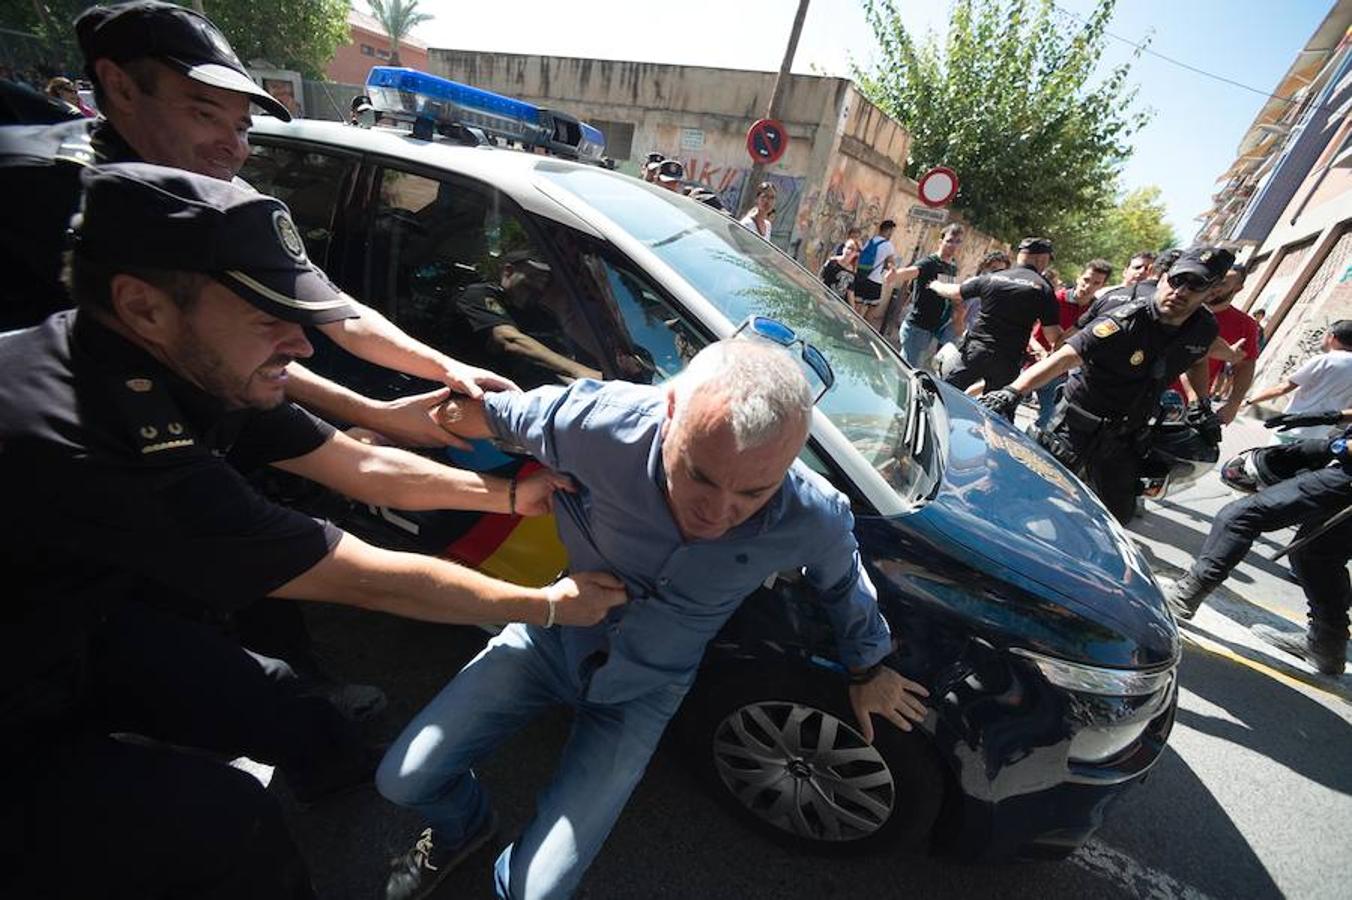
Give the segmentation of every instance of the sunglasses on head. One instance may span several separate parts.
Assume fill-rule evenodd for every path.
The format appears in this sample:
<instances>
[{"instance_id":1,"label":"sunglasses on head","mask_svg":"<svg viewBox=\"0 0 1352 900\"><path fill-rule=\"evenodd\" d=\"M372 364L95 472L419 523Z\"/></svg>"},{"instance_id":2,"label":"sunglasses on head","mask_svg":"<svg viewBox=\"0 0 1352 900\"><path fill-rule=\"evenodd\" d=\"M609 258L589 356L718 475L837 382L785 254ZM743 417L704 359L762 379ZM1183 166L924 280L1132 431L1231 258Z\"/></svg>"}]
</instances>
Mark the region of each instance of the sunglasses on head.
<instances>
[{"instance_id":1,"label":"sunglasses on head","mask_svg":"<svg viewBox=\"0 0 1352 900\"><path fill-rule=\"evenodd\" d=\"M776 320L761 316L751 316L742 322L734 333L734 338L746 332L791 350L797 346L801 346L801 352L794 357L800 361L814 393L814 404L835 384L833 370L823 354L813 345L798 337L793 329Z\"/></svg>"},{"instance_id":2,"label":"sunglasses on head","mask_svg":"<svg viewBox=\"0 0 1352 900\"><path fill-rule=\"evenodd\" d=\"M1201 277L1191 273L1168 274L1167 279L1168 285L1176 290L1188 290L1194 292L1198 292L1208 289L1212 283Z\"/></svg>"}]
</instances>

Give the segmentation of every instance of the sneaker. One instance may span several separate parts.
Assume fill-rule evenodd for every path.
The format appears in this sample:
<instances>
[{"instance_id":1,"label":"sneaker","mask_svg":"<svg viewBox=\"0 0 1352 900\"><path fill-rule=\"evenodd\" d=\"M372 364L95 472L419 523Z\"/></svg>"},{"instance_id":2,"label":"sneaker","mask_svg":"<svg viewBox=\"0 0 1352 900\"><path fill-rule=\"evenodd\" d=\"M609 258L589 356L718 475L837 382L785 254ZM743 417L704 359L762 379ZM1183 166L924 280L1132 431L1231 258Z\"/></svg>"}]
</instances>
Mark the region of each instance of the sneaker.
<instances>
[{"instance_id":1,"label":"sneaker","mask_svg":"<svg viewBox=\"0 0 1352 900\"><path fill-rule=\"evenodd\" d=\"M1310 642L1309 632L1293 632L1281 631L1266 625L1258 624L1251 627L1253 633L1268 644L1296 657L1310 662L1319 673L1327 675L1342 675L1345 669L1346 640L1332 641L1327 644Z\"/></svg>"},{"instance_id":2,"label":"sneaker","mask_svg":"<svg viewBox=\"0 0 1352 900\"><path fill-rule=\"evenodd\" d=\"M488 819L480 829L457 847L439 846L434 829L426 827L410 850L392 861L384 892L385 900L415 900L429 896L453 869L486 844L496 833L498 822L496 814L490 812Z\"/></svg>"},{"instance_id":3,"label":"sneaker","mask_svg":"<svg viewBox=\"0 0 1352 900\"><path fill-rule=\"evenodd\" d=\"M1212 589L1190 574L1185 574L1177 580L1167 583L1163 592L1166 603L1176 618L1184 621L1191 620Z\"/></svg>"}]
</instances>

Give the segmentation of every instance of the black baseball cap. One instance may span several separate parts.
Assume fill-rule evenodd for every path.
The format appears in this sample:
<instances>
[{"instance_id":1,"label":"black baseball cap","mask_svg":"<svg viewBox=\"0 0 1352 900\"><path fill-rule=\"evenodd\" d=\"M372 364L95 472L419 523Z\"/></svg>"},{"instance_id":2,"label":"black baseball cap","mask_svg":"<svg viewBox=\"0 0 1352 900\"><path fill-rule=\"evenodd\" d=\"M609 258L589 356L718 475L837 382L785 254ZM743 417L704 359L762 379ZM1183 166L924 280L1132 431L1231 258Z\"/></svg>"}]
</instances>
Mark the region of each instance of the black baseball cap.
<instances>
[{"instance_id":1,"label":"black baseball cap","mask_svg":"<svg viewBox=\"0 0 1352 900\"><path fill-rule=\"evenodd\" d=\"M307 259L304 245L284 202L230 182L181 170L142 163L124 163L88 168L82 174L84 201L82 211L72 222L72 247L75 254L107 265L206 273L255 307L279 319L314 326L360 315L352 301Z\"/></svg>"},{"instance_id":2,"label":"black baseball cap","mask_svg":"<svg viewBox=\"0 0 1352 900\"><path fill-rule=\"evenodd\" d=\"M82 13L74 22L78 42L86 62L86 70L91 78L95 77L93 62L101 58L119 63L142 58L155 59L187 77L211 86L247 95L256 104L284 121L291 119L289 110L254 82L220 30L204 16L190 9L154 0L137 1L109 6L94 6Z\"/></svg>"},{"instance_id":3,"label":"black baseball cap","mask_svg":"<svg viewBox=\"0 0 1352 900\"><path fill-rule=\"evenodd\" d=\"M1234 263L1235 257L1230 250L1213 246L1202 246L1188 249L1179 255L1168 270L1168 274L1192 274L1201 278L1209 284L1213 283L1223 277Z\"/></svg>"},{"instance_id":4,"label":"black baseball cap","mask_svg":"<svg viewBox=\"0 0 1352 900\"><path fill-rule=\"evenodd\" d=\"M1033 254L1045 254L1054 256L1054 248L1051 240L1043 237L1026 237L1018 244L1017 251Z\"/></svg>"},{"instance_id":5,"label":"black baseball cap","mask_svg":"<svg viewBox=\"0 0 1352 900\"><path fill-rule=\"evenodd\" d=\"M657 164L657 175L658 179L665 182L680 181L685 178L685 172L683 164L680 161L672 159L666 159Z\"/></svg>"}]
</instances>

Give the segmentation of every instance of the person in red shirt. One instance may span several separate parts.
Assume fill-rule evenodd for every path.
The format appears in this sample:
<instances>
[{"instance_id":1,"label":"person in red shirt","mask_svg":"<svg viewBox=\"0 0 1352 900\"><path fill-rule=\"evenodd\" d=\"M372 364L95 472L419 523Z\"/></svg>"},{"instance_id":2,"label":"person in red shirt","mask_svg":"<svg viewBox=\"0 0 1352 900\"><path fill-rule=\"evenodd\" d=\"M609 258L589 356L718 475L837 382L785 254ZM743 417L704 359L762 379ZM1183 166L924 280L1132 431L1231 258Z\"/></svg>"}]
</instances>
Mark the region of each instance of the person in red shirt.
<instances>
[{"instance_id":1,"label":"person in red shirt","mask_svg":"<svg viewBox=\"0 0 1352 900\"><path fill-rule=\"evenodd\" d=\"M1233 306L1232 301L1243 286L1247 273L1242 264L1236 264L1214 290L1206 305L1217 321L1220 339L1233 347L1242 339L1244 343L1238 348L1244 356L1231 364L1229 391L1226 401L1216 413L1223 426L1233 421L1252 383L1260 350L1261 336L1259 325L1253 317ZM1209 359L1209 391L1215 394L1227 362L1212 355Z\"/></svg>"},{"instance_id":2,"label":"person in red shirt","mask_svg":"<svg viewBox=\"0 0 1352 900\"><path fill-rule=\"evenodd\" d=\"M1078 278L1074 287L1057 290L1055 294L1059 310L1059 322L1063 335L1069 333L1074 328L1079 317L1093 300L1098 292L1112 275L1112 265L1104 259L1094 259L1087 264ZM1036 391L1039 409L1036 425L1040 430L1049 422L1056 405L1057 390L1066 379L1064 374L1052 380ZM1041 321L1034 324L1028 349L1036 360L1043 359L1053 351L1060 342L1051 343L1043 333Z\"/></svg>"}]
</instances>

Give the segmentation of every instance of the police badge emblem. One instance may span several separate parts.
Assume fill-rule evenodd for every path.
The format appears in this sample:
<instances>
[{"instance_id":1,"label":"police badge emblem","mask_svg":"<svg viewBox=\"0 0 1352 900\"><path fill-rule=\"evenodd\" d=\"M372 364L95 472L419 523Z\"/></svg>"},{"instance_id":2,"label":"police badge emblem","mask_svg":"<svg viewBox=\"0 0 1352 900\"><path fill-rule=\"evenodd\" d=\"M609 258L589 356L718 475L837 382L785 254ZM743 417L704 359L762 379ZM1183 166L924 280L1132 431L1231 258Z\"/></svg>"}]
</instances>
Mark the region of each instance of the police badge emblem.
<instances>
[{"instance_id":1,"label":"police badge emblem","mask_svg":"<svg viewBox=\"0 0 1352 900\"><path fill-rule=\"evenodd\" d=\"M273 222L275 231L284 249L297 261L303 263L307 261L303 243L294 224L285 211L277 209L273 214Z\"/></svg>"},{"instance_id":2,"label":"police badge emblem","mask_svg":"<svg viewBox=\"0 0 1352 900\"><path fill-rule=\"evenodd\" d=\"M1138 349L1133 353L1129 359L1130 366L1138 366L1142 364L1145 358L1145 355L1143 351Z\"/></svg>"}]
</instances>

